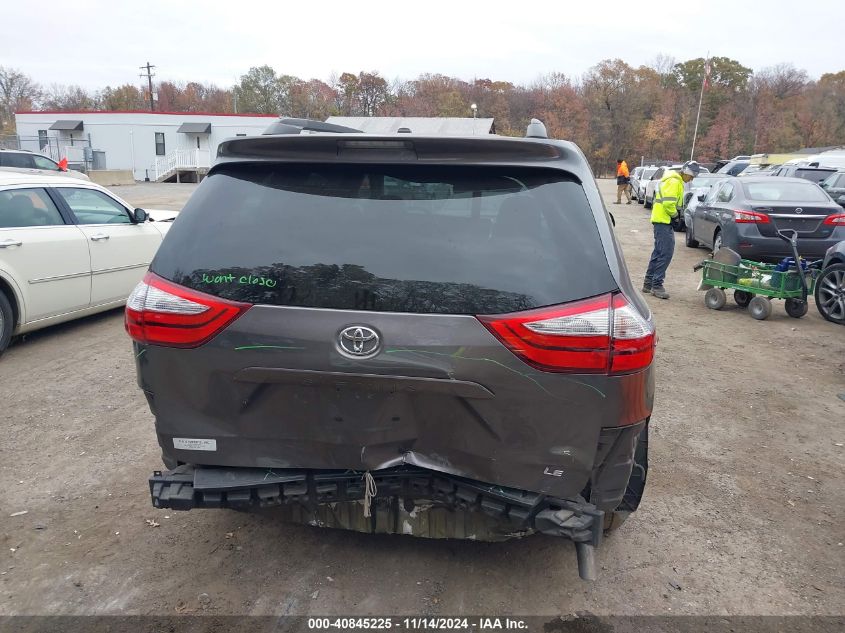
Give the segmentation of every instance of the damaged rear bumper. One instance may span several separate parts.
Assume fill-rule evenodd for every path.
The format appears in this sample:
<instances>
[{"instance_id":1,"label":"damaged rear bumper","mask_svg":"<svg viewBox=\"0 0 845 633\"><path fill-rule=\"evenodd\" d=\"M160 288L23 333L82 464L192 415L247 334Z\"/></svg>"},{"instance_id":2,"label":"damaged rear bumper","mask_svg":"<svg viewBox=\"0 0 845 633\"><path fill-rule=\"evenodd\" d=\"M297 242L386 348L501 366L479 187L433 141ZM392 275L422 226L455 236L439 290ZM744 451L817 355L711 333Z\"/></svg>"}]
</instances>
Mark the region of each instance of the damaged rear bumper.
<instances>
[{"instance_id":1,"label":"damaged rear bumper","mask_svg":"<svg viewBox=\"0 0 845 633\"><path fill-rule=\"evenodd\" d=\"M604 512L582 498L559 499L545 495L487 484L421 468L405 466L370 472L375 485L375 495L366 495L365 473L356 471L298 470L192 466L184 465L170 471L155 471L148 481L154 507L184 510L199 508L222 508L245 509L279 506L285 519L293 522L377 533L396 533L435 538L465 538L481 540L504 540L537 532L569 539L578 545L579 572L588 579L594 578L593 549L601 543Z\"/></svg>"}]
</instances>

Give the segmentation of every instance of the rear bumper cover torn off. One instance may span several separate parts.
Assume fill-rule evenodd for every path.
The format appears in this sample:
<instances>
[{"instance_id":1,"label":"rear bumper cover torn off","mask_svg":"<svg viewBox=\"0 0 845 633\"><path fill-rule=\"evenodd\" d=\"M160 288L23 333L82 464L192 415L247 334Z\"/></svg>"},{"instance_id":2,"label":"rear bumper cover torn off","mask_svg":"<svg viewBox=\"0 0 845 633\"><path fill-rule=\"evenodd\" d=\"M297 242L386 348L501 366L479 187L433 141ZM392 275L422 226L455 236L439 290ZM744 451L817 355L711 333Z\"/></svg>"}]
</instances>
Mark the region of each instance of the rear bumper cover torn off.
<instances>
[{"instance_id":1,"label":"rear bumper cover torn off","mask_svg":"<svg viewBox=\"0 0 845 633\"><path fill-rule=\"evenodd\" d=\"M148 479L154 507L181 510L200 508L258 509L279 506L284 517L293 522L377 533L396 533L435 538L463 538L498 541L538 532L565 538L594 547L601 543L604 512L582 498L563 500L540 494L487 484L421 468L405 466L370 472L377 488L371 503L371 516L364 517L365 482L363 472L351 471L265 469L182 465L171 471L157 471Z\"/></svg>"}]
</instances>

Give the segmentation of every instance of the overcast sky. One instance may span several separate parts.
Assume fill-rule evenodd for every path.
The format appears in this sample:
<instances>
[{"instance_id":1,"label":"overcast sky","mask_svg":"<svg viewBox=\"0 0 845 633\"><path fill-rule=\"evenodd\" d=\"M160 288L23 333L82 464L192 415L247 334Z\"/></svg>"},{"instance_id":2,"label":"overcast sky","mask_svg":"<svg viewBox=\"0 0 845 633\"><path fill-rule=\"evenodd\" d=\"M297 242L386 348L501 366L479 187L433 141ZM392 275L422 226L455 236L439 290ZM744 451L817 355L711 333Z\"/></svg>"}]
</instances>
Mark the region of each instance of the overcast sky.
<instances>
[{"instance_id":1,"label":"overcast sky","mask_svg":"<svg viewBox=\"0 0 845 633\"><path fill-rule=\"evenodd\" d=\"M734 58L755 70L787 61L815 76L845 69L841 48L843 17L841 0L747 2L716 0L695 3L609 0L461 1L391 2L379 0L301 2L231 1L89 0L28 2L7 0L3 4L0 64L21 70L46 87L56 82L94 88L125 83L140 83L138 67L148 61L156 66L156 80L196 80L230 87L251 66L270 64L280 73L326 80L334 72L376 70L387 78L411 79L426 71L470 79L483 77L525 84L552 70L576 77L604 58L620 57L634 66L651 62L661 53L680 61L710 54Z\"/></svg>"}]
</instances>

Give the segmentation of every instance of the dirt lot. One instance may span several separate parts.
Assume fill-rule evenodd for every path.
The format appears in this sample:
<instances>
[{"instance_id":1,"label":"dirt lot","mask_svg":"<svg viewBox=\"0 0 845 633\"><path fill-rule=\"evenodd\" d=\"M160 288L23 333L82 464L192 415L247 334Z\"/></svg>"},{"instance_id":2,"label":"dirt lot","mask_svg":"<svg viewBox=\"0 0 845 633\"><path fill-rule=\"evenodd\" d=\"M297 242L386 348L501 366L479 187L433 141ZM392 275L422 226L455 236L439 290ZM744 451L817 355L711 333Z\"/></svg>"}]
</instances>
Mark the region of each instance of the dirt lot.
<instances>
[{"instance_id":1,"label":"dirt lot","mask_svg":"<svg viewBox=\"0 0 845 633\"><path fill-rule=\"evenodd\" d=\"M0 362L0 614L171 614L196 612L220 614L572 614L842 614L845 603L845 400L845 329L821 320L813 305L805 319L790 319L778 304L770 321L758 322L733 305L718 313L705 309L692 267L706 251L686 249L678 233L676 255L667 280L671 301L649 298L660 331L657 398L652 427L649 483L641 510L599 550L600 577L593 585L579 581L572 544L541 535L502 544L427 541L409 537L373 536L282 524L268 518L214 510L179 513L152 509L145 479L160 463L151 416L136 383L130 346L118 311L41 331L12 346ZM651 226L643 206L611 206L633 279L640 282L651 247ZM195 185L139 185L114 189L137 206L179 208ZM600 183L610 203L611 180Z\"/></svg>"}]
</instances>

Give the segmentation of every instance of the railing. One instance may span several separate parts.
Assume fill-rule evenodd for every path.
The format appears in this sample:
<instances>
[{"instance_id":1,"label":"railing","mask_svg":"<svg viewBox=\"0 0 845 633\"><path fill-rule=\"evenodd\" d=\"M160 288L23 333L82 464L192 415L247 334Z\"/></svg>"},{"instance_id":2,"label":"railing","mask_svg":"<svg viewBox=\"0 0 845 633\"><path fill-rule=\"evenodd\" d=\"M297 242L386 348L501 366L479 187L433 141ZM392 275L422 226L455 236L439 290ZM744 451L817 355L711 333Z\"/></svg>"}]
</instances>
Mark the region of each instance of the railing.
<instances>
[{"instance_id":1,"label":"railing","mask_svg":"<svg viewBox=\"0 0 845 633\"><path fill-rule=\"evenodd\" d=\"M154 179L157 180L171 172L181 169L188 169L209 168L211 164L210 150L194 149L186 150L180 149L168 154L157 158L154 165Z\"/></svg>"}]
</instances>

